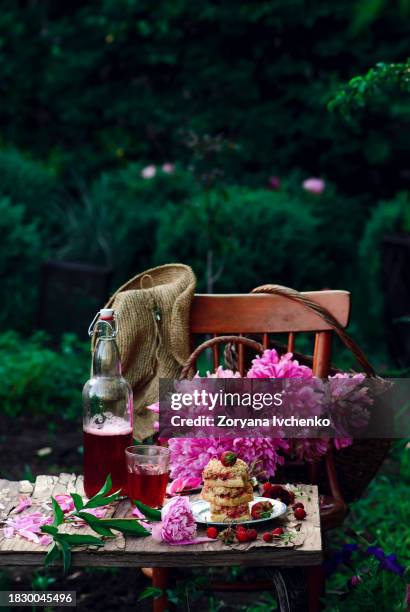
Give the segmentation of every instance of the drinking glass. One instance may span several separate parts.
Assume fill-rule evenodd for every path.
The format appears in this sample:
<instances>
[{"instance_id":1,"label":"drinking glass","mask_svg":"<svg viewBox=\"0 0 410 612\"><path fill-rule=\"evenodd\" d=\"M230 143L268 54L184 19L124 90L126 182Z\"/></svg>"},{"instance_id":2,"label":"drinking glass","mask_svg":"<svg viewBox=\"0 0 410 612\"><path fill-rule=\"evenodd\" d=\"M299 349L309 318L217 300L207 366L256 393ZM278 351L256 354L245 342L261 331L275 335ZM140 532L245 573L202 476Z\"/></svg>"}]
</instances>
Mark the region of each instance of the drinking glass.
<instances>
[{"instance_id":1,"label":"drinking glass","mask_svg":"<svg viewBox=\"0 0 410 612\"><path fill-rule=\"evenodd\" d=\"M128 485L128 494L132 504L136 501L140 501L145 504L153 508L162 506L164 499L169 478L169 457L170 453L169 448L151 445L128 446L125 450Z\"/></svg>"}]
</instances>

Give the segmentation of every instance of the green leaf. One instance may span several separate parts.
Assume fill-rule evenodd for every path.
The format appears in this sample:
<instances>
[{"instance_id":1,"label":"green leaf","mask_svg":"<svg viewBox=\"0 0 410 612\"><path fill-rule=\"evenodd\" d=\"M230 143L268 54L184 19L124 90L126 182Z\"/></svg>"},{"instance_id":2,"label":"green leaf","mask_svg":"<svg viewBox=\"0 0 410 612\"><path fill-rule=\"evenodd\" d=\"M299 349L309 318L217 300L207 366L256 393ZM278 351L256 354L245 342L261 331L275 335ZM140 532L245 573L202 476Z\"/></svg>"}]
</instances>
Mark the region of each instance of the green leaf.
<instances>
[{"instance_id":1,"label":"green leaf","mask_svg":"<svg viewBox=\"0 0 410 612\"><path fill-rule=\"evenodd\" d=\"M63 560L63 573L67 573L71 565L71 552L69 544L67 543L63 540L59 540L57 545L58 545L61 551Z\"/></svg>"},{"instance_id":2,"label":"green leaf","mask_svg":"<svg viewBox=\"0 0 410 612\"><path fill-rule=\"evenodd\" d=\"M121 493L121 491L120 490L106 497L102 496L95 496L88 501L84 508L94 508L102 506L107 505L114 502L118 500Z\"/></svg>"},{"instance_id":3,"label":"green leaf","mask_svg":"<svg viewBox=\"0 0 410 612\"><path fill-rule=\"evenodd\" d=\"M51 564L59 558L61 554L61 550L60 550L55 542L54 543L53 545L50 549L46 554L44 562L46 567Z\"/></svg>"},{"instance_id":4,"label":"green leaf","mask_svg":"<svg viewBox=\"0 0 410 612\"><path fill-rule=\"evenodd\" d=\"M91 535L73 534L59 534L55 539L59 542L63 541L72 546L87 545L104 546L104 542L101 539Z\"/></svg>"},{"instance_id":5,"label":"green leaf","mask_svg":"<svg viewBox=\"0 0 410 612\"><path fill-rule=\"evenodd\" d=\"M100 519L103 525L129 535L146 536L150 535L150 531L146 530L138 521L137 519Z\"/></svg>"},{"instance_id":6,"label":"green leaf","mask_svg":"<svg viewBox=\"0 0 410 612\"><path fill-rule=\"evenodd\" d=\"M137 500L133 502L137 508L149 519L153 520L154 521L160 521L161 519L161 511L152 508L141 502Z\"/></svg>"},{"instance_id":7,"label":"green leaf","mask_svg":"<svg viewBox=\"0 0 410 612\"><path fill-rule=\"evenodd\" d=\"M42 525L40 529L43 533L47 533L54 536L54 535L58 534L58 530L55 526L49 525Z\"/></svg>"},{"instance_id":8,"label":"green leaf","mask_svg":"<svg viewBox=\"0 0 410 612\"><path fill-rule=\"evenodd\" d=\"M55 499L52 496L51 501L52 499L52 505L54 513L54 517L53 526L57 526L63 523L64 521L64 513L63 511Z\"/></svg>"},{"instance_id":9,"label":"green leaf","mask_svg":"<svg viewBox=\"0 0 410 612\"><path fill-rule=\"evenodd\" d=\"M114 537L115 535L109 528L104 526L101 522L101 520L94 516L86 512L79 512L77 515L81 518L97 533L103 536L110 537Z\"/></svg>"},{"instance_id":10,"label":"green leaf","mask_svg":"<svg viewBox=\"0 0 410 612\"><path fill-rule=\"evenodd\" d=\"M151 586L149 586L144 589L138 598L138 601L141 601L150 597L154 597L155 598L159 597L163 595L163 589Z\"/></svg>"},{"instance_id":11,"label":"green leaf","mask_svg":"<svg viewBox=\"0 0 410 612\"><path fill-rule=\"evenodd\" d=\"M73 500L76 510L79 511L84 507L84 503L82 498L81 495L80 495L76 493L72 493L70 494Z\"/></svg>"},{"instance_id":12,"label":"green leaf","mask_svg":"<svg viewBox=\"0 0 410 612\"><path fill-rule=\"evenodd\" d=\"M112 487L112 481L110 473L107 477L105 482L103 486L91 499L102 496L106 495L111 489Z\"/></svg>"}]
</instances>

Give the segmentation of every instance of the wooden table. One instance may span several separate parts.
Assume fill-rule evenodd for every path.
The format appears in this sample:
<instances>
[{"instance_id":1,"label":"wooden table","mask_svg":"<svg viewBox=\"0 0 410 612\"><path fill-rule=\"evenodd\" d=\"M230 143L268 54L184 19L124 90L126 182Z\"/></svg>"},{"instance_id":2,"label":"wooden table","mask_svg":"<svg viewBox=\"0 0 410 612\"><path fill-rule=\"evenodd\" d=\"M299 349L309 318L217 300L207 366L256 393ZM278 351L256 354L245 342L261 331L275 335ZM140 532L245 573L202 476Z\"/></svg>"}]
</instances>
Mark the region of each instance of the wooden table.
<instances>
[{"instance_id":1,"label":"wooden table","mask_svg":"<svg viewBox=\"0 0 410 612\"><path fill-rule=\"evenodd\" d=\"M79 547L72 552L72 566L114 567L148 567L159 568L225 566L299 567L300 566L319 567L322 561L322 545L317 487L309 485L297 485L307 513L306 519L302 522L300 532L303 536L303 544L294 548L281 548L267 544L263 545L260 537L256 548L245 545L228 546L218 541L188 546L169 546L154 541L150 536L141 538L121 535L107 542L103 548ZM76 492L84 496L82 476L64 473L57 476L39 475L34 485L26 481L13 482L0 479L0 520L4 520L12 509L18 504L19 496L28 494L32 499L32 506L23 512L28 513L38 510L46 512L44 505L51 497L59 494ZM6 538L0 529L0 566L37 566L43 564L46 548L33 543L19 537ZM129 500L123 500L110 509L110 514L118 518L132 515ZM77 528L64 524L60 529L72 533L93 533L89 527ZM163 576L158 582L164 581L164 572L157 572L157 578ZM266 525L258 530L266 531Z\"/></svg>"}]
</instances>

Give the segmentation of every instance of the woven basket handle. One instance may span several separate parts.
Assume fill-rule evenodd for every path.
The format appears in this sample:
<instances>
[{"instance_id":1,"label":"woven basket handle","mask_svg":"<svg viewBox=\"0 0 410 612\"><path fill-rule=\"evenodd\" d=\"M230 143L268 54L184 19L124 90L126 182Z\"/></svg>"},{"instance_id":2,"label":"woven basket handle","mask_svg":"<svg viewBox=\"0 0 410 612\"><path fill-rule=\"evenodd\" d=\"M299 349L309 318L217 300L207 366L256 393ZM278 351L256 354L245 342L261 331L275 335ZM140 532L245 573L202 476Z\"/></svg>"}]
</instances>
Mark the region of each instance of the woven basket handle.
<instances>
[{"instance_id":1,"label":"woven basket handle","mask_svg":"<svg viewBox=\"0 0 410 612\"><path fill-rule=\"evenodd\" d=\"M266 284L253 289L251 293L267 293L282 296L301 304L322 318L335 332L339 337L345 346L352 352L360 366L367 375L372 376L376 375L375 371L358 345L346 332L340 324L330 312L326 308L295 290L281 285Z\"/></svg>"},{"instance_id":2,"label":"woven basket handle","mask_svg":"<svg viewBox=\"0 0 410 612\"><path fill-rule=\"evenodd\" d=\"M186 378L193 367L200 354L207 349L215 345L232 343L241 344L259 353L263 353L263 346L258 342L247 337L231 335L225 336L217 336L200 344L190 355L181 371L180 378L182 380Z\"/></svg>"}]
</instances>

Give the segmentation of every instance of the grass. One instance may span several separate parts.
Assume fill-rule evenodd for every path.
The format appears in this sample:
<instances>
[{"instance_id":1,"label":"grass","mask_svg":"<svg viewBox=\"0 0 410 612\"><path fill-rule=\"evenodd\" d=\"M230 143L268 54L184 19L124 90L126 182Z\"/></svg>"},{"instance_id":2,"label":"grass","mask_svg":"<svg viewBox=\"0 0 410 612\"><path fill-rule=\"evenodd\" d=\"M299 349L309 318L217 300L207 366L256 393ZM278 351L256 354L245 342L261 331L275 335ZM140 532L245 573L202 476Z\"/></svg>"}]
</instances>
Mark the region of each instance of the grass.
<instances>
[{"instance_id":1,"label":"grass","mask_svg":"<svg viewBox=\"0 0 410 612\"><path fill-rule=\"evenodd\" d=\"M404 440L395 442L389 457L378 476L371 483L364 497L352 505L350 514L343 527L332 534L330 544L333 549L339 549L343 544L358 542L361 549L367 549L366 537L372 545L382 548L386 554L395 554L399 563L407 568L405 575L401 577L391 572L379 569L379 561L360 552L354 552L350 565L340 565L337 571L327 582L326 609L333 612L352 612L360 609L360 612L387 611L391 612L408 609L404 605L406 585L410 580L410 497L409 493L410 477L410 443ZM352 575L359 575L362 581L356 588L349 588L347 584Z\"/></svg>"}]
</instances>

